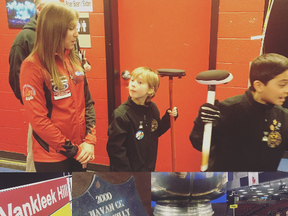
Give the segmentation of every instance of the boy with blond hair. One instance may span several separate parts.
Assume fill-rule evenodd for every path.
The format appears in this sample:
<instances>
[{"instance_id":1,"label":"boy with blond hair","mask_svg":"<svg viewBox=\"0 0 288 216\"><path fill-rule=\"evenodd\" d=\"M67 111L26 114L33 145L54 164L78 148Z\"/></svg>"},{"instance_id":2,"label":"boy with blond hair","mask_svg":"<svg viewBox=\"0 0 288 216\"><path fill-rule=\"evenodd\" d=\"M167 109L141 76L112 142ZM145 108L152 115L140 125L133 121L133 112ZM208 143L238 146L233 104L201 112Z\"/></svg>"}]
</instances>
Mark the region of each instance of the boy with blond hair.
<instances>
[{"instance_id":1,"label":"boy with blond hair","mask_svg":"<svg viewBox=\"0 0 288 216\"><path fill-rule=\"evenodd\" d=\"M160 120L160 113L155 103L150 100L155 96L155 94L159 86L159 79L158 74L151 69L146 67L140 67L133 70L129 85L129 96L127 101L122 104L114 111L111 124L109 125L108 134L109 138L107 144L107 150L110 160L110 171L154 171L156 163L158 144L158 138L170 128L170 116L177 117L177 109L175 106L171 112L171 110L167 110L164 116Z\"/></svg>"}]
</instances>

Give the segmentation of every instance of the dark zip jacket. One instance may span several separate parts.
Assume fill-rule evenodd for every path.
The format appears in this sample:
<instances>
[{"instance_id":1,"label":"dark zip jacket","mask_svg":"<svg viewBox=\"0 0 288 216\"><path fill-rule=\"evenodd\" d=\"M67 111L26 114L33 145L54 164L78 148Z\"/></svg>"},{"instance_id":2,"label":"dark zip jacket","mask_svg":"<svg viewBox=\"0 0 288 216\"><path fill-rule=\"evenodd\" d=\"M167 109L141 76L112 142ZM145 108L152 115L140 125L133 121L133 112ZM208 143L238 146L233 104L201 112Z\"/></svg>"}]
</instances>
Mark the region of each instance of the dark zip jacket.
<instances>
[{"instance_id":1,"label":"dark zip jacket","mask_svg":"<svg viewBox=\"0 0 288 216\"><path fill-rule=\"evenodd\" d=\"M15 95L20 101L23 105L23 103L20 90L19 80L20 72L20 68L22 63L28 56L31 52L33 48L35 40L36 35L35 31L36 27L36 24L37 14L30 19L30 21L25 24L23 28L18 34L14 40L10 50L9 57L10 70L9 71L9 83Z\"/></svg>"},{"instance_id":2,"label":"dark zip jacket","mask_svg":"<svg viewBox=\"0 0 288 216\"><path fill-rule=\"evenodd\" d=\"M109 125L108 134L109 138L107 144L107 150L110 160L110 171L154 171L156 162L158 145L158 138L170 128L170 117L167 111L161 120L160 117L159 110L154 102L149 102L144 105L138 105L133 102L129 96L127 101L122 104L114 111L111 124Z\"/></svg>"},{"instance_id":3,"label":"dark zip jacket","mask_svg":"<svg viewBox=\"0 0 288 216\"><path fill-rule=\"evenodd\" d=\"M244 94L229 98L218 104L221 114L220 119L213 128L212 135L212 141L210 155L209 166L208 170L213 171L276 171L282 156L284 152L288 150L288 113L287 109L271 104L267 105L256 102L250 90L247 90ZM190 135L190 140L194 148L202 152L202 144L204 124L197 118L196 118L194 127Z\"/></svg>"}]
</instances>

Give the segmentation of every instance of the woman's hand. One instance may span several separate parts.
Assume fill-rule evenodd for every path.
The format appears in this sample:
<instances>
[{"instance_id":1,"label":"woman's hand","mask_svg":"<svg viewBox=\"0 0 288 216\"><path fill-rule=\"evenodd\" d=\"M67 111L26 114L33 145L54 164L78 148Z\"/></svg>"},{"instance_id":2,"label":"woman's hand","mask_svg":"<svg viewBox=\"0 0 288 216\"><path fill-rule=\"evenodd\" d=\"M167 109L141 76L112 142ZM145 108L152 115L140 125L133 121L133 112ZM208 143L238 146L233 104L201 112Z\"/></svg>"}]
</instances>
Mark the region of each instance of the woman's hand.
<instances>
[{"instance_id":1,"label":"woman's hand","mask_svg":"<svg viewBox=\"0 0 288 216\"><path fill-rule=\"evenodd\" d=\"M86 143L87 142L83 142L83 143L79 145L79 148L83 149L82 150L82 151L78 157L75 159L78 161L82 164L83 169L87 168L87 163L90 161L94 160L95 156L94 155L94 145Z\"/></svg>"}]
</instances>

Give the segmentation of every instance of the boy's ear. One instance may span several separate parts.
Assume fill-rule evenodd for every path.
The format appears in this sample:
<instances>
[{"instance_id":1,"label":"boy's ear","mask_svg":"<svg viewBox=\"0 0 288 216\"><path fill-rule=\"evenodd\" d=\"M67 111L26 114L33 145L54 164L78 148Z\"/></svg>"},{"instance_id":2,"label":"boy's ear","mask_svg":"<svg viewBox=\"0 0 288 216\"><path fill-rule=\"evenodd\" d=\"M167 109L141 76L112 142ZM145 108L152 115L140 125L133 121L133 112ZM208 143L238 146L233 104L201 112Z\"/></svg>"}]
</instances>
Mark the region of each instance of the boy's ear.
<instances>
[{"instance_id":1,"label":"boy's ear","mask_svg":"<svg viewBox=\"0 0 288 216\"><path fill-rule=\"evenodd\" d=\"M256 79L253 83L253 85L254 89L258 92L262 92L263 91L263 87L265 86L261 81L257 80Z\"/></svg>"},{"instance_id":2,"label":"boy's ear","mask_svg":"<svg viewBox=\"0 0 288 216\"><path fill-rule=\"evenodd\" d=\"M149 88L148 94L152 97L155 93L154 87L150 89Z\"/></svg>"}]
</instances>

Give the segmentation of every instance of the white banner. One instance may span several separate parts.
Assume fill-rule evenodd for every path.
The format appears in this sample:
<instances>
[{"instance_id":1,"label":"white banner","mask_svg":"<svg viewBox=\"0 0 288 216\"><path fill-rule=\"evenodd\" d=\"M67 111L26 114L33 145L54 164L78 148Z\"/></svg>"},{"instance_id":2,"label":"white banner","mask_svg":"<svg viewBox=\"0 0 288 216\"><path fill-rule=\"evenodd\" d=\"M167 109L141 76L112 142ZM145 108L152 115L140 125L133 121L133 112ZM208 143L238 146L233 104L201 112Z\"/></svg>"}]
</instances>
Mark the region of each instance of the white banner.
<instances>
[{"instance_id":1,"label":"white banner","mask_svg":"<svg viewBox=\"0 0 288 216\"><path fill-rule=\"evenodd\" d=\"M92 12L93 10L92 0L65 0L64 3L69 6L75 9L80 12Z\"/></svg>"},{"instance_id":2,"label":"white banner","mask_svg":"<svg viewBox=\"0 0 288 216\"><path fill-rule=\"evenodd\" d=\"M248 182L249 186L255 185L259 185L259 176L258 172L248 172Z\"/></svg>"}]
</instances>

